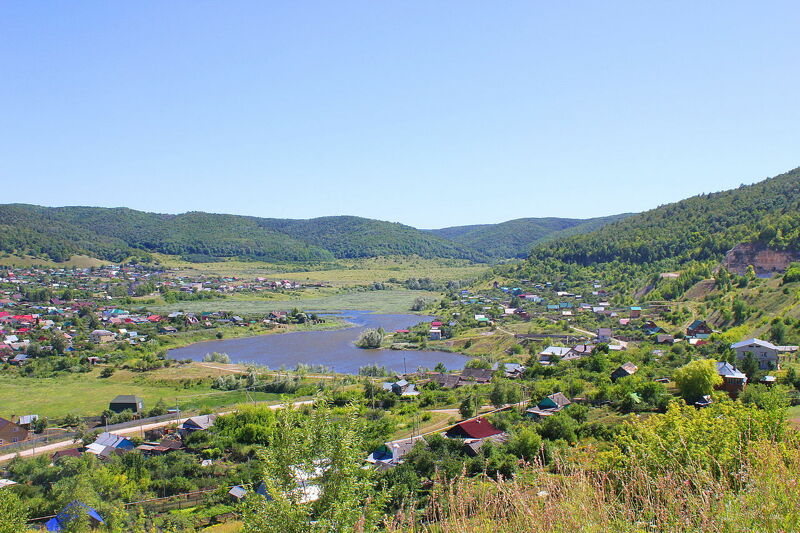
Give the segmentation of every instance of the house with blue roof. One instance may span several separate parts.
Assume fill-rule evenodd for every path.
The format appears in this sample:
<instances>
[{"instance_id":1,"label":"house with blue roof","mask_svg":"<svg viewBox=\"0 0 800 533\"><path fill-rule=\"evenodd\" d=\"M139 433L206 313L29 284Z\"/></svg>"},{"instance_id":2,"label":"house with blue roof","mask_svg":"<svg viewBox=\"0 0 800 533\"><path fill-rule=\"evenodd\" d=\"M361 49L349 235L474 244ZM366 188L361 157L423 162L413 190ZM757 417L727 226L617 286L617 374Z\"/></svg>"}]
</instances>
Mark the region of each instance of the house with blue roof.
<instances>
[{"instance_id":1,"label":"house with blue roof","mask_svg":"<svg viewBox=\"0 0 800 533\"><path fill-rule=\"evenodd\" d=\"M722 379L722 383L715 387L718 390L725 390L731 397L736 398L744 389L748 381L747 376L732 364L726 361L716 362L716 369L718 374Z\"/></svg>"},{"instance_id":2,"label":"house with blue roof","mask_svg":"<svg viewBox=\"0 0 800 533\"><path fill-rule=\"evenodd\" d=\"M131 450L135 448L134 443L125 437L106 432L103 432L96 438L95 444L106 447L110 447L116 449Z\"/></svg>"},{"instance_id":3,"label":"house with blue roof","mask_svg":"<svg viewBox=\"0 0 800 533\"><path fill-rule=\"evenodd\" d=\"M60 513L45 523L46 531L66 531L72 521L84 515L88 517L90 527L94 529L106 523L96 510L79 501L75 500L65 506Z\"/></svg>"}]
</instances>

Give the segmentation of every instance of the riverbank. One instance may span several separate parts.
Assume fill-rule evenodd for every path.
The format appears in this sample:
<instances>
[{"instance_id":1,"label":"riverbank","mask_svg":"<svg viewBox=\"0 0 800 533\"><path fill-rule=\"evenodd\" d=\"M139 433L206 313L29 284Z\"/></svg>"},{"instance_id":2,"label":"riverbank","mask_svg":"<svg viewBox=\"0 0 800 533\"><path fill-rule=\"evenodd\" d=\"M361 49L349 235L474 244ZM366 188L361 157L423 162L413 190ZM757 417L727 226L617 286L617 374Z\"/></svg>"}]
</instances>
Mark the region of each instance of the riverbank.
<instances>
[{"instance_id":1,"label":"riverbank","mask_svg":"<svg viewBox=\"0 0 800 533\"><path fill-rule=\"evenodd\" d=\"M201 362L207 353L216 352L228 354L233 362L254 364L270 368L293 368L302 365L330 368L333 372L348 374L358 374L361 367L370 366L384 367L393 372L405 372L422 368L433 368L440 363L451 369L461 369L467 360L460 354L435 350L419 350L361 349L354 345L363 330L382 328L388 332L407 328L421 322L431 320L431 316L408 314L376 314L361 310L357 311L350 310L341 313L340 318L355 325L350 327L326 331L295 332L285 335L274 335L203 342L170 350L167 356L173 359L190 359Z\"/></svg>"},{"instance_id":2,"label":"riverbank","mask_svg":"<svg viewBox=\"0 0 800 533\"><path fill-rule=\"evenodd\" d=\"M229 326L182 332L166 335L160 337L161 349L171 350L200 343L220 340L253 337L309 331L326 331L342 329L351 327L355 325L339 316L330 315L324 317L324 321L311 323L297 324L282 324L270 326L260 324L250 324L246 326ZM216 335L222 334L221 338Z\"/></svg>"}]
</instances>

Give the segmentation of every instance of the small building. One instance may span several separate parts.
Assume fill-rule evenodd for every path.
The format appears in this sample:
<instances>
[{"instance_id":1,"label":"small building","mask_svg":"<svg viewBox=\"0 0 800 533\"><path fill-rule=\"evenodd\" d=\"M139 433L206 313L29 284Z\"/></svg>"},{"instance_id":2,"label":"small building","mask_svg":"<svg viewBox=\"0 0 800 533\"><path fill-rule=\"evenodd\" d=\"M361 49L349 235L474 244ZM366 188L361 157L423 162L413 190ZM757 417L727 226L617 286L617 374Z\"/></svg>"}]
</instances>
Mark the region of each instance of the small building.
<instances>
[{"instance_id":1,"label":"small building","mask_svg":"<svg viewBox=\"0 0 800 533\"><path fill-rule=\"evenodd\" d=\"M103 344L107 343L114 342L117 336L111 331L98 329L91 332L90 337L91 342L98 344Z\"/></svg>"},{"instance_id":2,"label":"small building","mask_svg":"<svg viewBox=\"0 0 800 533\"><path fill-rule=\"evenodd\" d=\"M28 362L29 358L28 354L21 353L16 355L11 359L9 361L10 364L21 366Z\"/></svg>"},{"instance_id":3,"label":"small building","mask_svg":"<svg viewBox=\"0 0 800 533\"><path fill-rule=\"evenodd\" d=\"M70 523L74 521L76 517L82 516L86 516L88 520L88 525L93 531L106 523L96 510L79 501L75 500L65 506L60 513L45 523L45 527L47 531L68 531Z\"/></svg>"},{"instance_id":4,"label":"small building","mask_svg":"<svg viewBox=\"0 0 800 533\"><path fill-rule=\"evenodd\" d=\"M641 307L636 306L632 306L631 308L630 306L630 318L639 318L641 315L642 310Z\"/></svg>"},{"instance_id":5,"label":"small building","mask_svg":"<svg viewBox=\"0 0 800 533\"><path fill-rule=\"evenodd\" d=\"M611 341L613 334L611 328L599 328L597 331L597 341L603 343Z\"/></svg>"},{"instance_id":6,"label":"small building","mask_svg":"<svg viewBox=\"0 0 800 533\"><path fill-rule=\"evenodd\" d=\"M659 344L673 344L675 340L673 335L667 334L658 334L656 338L656 342Z\"/></svg>"},{"instance_id":7,"label":"small building","mask_svg":"<svg viewBox=\"0 0 800 533\"><path fill-rule=\"evenodd\" d=\"M415 388L415 384L411 383L404 379L402 379L395 382L391 382L383 383L382 386L383 390L390 391L399 396L406 396L404 397L416 396L420 394Z\"/></svg>"},{"instance_id":8,"label":"small building","mask_svg":"<svg viewBox=\"0 0 800 533\"><path fill-rule=\"evenodd\" d=\"M780 350L778 346L773 345L772 343L755 338L751 338L731 345L731 347L736 353L737 360L744 360L748 355L752 355L758 363L760 369L764 370L779 369L780 354Z\"/></svg>"},{"instance_id":9,"label":"small building","mask_svg":"<svg viewBox=\"0 0 800 533\"><path fill-rule=\"evenodd\" d=\"M449 438L476 439L480 439L504 433L492 425L489 421L482 417L469 420L457 424L447 431L445 435Z\"/></svg>"},{"instance_id":10,"label":"small building","mask_svg":"<svg viewBox=\"0 0 800 533\"><path fill-rule=\"evenodd\" d=\"M228 495L235 501L242 501L247 493L246 489L242 486L235 486L228 491Z\"/></svg>"},{"instance_id":11,"label":"small building","mask_svg":"<svg viewBox=\"0 0 800 533\"><path fill-rule=\"evenodd\" d=\"M434 340L432 341L441 340L442 338L442 331L437 328L433 328L429 330L429 340Z\"/></svg>"},{"instance_id":12,"label":"small building","mask_svg":"<svg viewBox=\"0 0 800 533\"><path fill-rule=\"evenodd\" d=\"M208 429L213 426L217 415L211 414L207 415L202 415L190 418L184 421L180 426L181 433L187 435L197 431L203 431Z\"/></svg>"},{"instance_id":13,"label":"small building","mask_svg":"<svg viewBox=\"0 0 800 533\"><path fill-rule=\"evenodd\" d=\"M135 448L134 443L127 438L122 436L113 434L108 432L104 432L97 436L94 444L100 446L123 450L131 450Z\"/></svg>"},{"instance_id":14,"label":"small building","mask_svg":"<svg viewBox=\"0 0 800 533\"><path fill-rule=\"evenodd\" d=\"M420 441L424 442L424 438L420 436L415 437L392 442L388 442L380 446L371 453L367 458L367 462L374 464L379 469L387 469L381 467L393 467L402 463L405 455L412 450L415 445Z\"/></svg>"},{"instance_id":15,"label":"small building","mask_svg":"<svg viewBox=\"0 0 800 533\"><path fill-rule=\"evenodd\" d=\"M460 376L455 374L438 373L430 377L431 381L438 384L442 389L450 389L458 387L460 384Z\"/></svg>"},{"instance_id":16,"label":"small building","mask_svg":"<svg viewBox=\"0 0 800 533\"><path fill-rule=\"evenodd\" d=\"M509 435L506 433L501 433L480 439L468 440L464 442L463 449L464 453L469 456L474 457L478 456L483 445L490 442L496 444L503 444L508 441Z\"/></svg>"},{"instance_id":17,"label":"small building","mask_svg":"<svg viewBox=\"0 0 800 533\"><path fill-rule=\"evenodd\" d=\"M612 372L611 376L611 381L614 382L618 379L629 376L635 374L638 370L637 366L631 362L627 362L622 365Z\"/></svg>"},{"instance_id":18,"label":"small building","mask_svg":"<svg viewBox=\"0 0 800 533\"><path fill-rule=\"evenodd\" d=\"M33 427L34 423L39 420L39 416L35 414L30 415L26 415L22 416L17 420L17 424L22 427L29 430Z\"/></svg>"},{"instance_id":19,"label":"small building","mask_svg":"<svg viewBox=\"0 0 800 533\"><path fill-rule=\"evenodd\" d=\"M643 331L647 335L654 335L666 333L666 331L662 328L652 321L646 321L642 326Z\"/></svg>"},{"instance_id":20,"label":"small building","mask_svg":"<svg viewBox=\"0 0 800 533\"><path fill-rule=\"evenodd\" d=\"M55 463L61 459L65 457L81 457L82 454L79 448L71 448L63 450L56 451L51 457L52 462Z\"/></svg>"},{"instance_id":21,"label":"small building","mask_svg":"<svg viewBox=\"0 0 800 533\"><path fill-rule=\"evenodd\" d=\"M595 349L596 345L590 344L581 344L574 346L570 349L569 356L579 358L585 356L591 355Z\"/></svg>"},{"instance_id":22,"label":"small building","mask_svg":"<svg viewBox=\"0 0 800 533\"><path fill-rule=\"evenodd\" d=\"M116 413L121 413L124 411L132 411L135 413L139 413L143 411L143 399L133 395L119 395L109 403L109 409Z\"/></svg>"},{"instance_id":23,"label":"small building","mask_svg":"<svg viewBox=\"0 0 800 533\"><path fill-rule=\"evenodd\" d=\"M469 368L465 368L461 374L461 381L472 381L481 384L490 383L493 376L493 372L491 369Z\"/></svg>"},{"instance_id":24,"label":"small building","mask_svg":"<svg viewBox=\"0 0 800 533\"><path fill-rule=\"evenodd\" d=\"M558 346L548 346L538 354L539 363L543 365L550 365L554 360L566 358L571 353L571 348Z\"/></svg>"},{"instance_id":25,"label":"small building","mask_svg":"<svg viewBox=\"0 0 800 533\"><path fill-rule=\"evenodd\" d=\"M687 327L686 334L688 337L701 338L708 338L713 332L713 331L704 320L695 320Z\"/></svg>"},{"instance_id":26,"label":"small building","mask_svg":"<svg viewBox=\"0 0 800 533\"><path fill-rule=\"evenodd\" d=\"M538 419L536 420L555 414L573 403L561 392L557 392L546 397L535 407L526 410L525 416L529 418Z\"/></svg>"},{"instance_id":27,"label":"small building","mask_svg":"<svg viewBox=\"0 0 800 533\"><path fill-rule=\"evenodd\" d=\"M730 363L724 361L715 363L717 372L723 379L722 383L715 388L726 391L731 397L736 398L744 389L747 382L747 376Z\"/></svg>"},{"instance_id":28,"label":"small building","mask_svg":"<svg viewBox=\"0 0 800 533\"><path fill-rule=\"evenodd\" d=\"M25 441L28 437L29 431L25 428L9 420L0 418L0 446Z\"/></svg>"},{"instance_id":29,"label":"small building","mask_svg":"<svg viewBox=\"0 0 800 533\"><path fill-rule=\"evenodd\" d=\"M495 363L492 370L496 371L502 368L505 378L519 378L524 374L525 370L525 366L518 363Z\"/></svg>"}]
</instances>

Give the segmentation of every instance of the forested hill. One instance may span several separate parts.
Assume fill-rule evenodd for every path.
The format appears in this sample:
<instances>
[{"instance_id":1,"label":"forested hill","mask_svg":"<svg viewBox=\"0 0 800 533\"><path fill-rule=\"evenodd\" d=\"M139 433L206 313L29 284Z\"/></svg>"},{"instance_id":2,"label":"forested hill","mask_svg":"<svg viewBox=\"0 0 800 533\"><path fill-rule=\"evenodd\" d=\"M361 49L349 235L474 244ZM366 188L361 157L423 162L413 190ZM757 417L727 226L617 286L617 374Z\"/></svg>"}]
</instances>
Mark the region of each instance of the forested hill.
<instances>
[{"instance_id":1,"label":"forested hill","mask_svg":"<svg viewBox=\"0 0 800 533\"><path fill-rule=\"evenodd\" d=\"M743 185L736 189L696 196L616 221L595 231L535 246L531 256L531 260L554 259L581 265L590 265L617 261L635 264L645 264L665 260L678 264L694 260L719 259L736 244L757 241L775 250L800 250L800 167L784 174L750 185Z\"/></svg>"},{"instance_id":2,"label":"forested hill","mask_svg":"<svg viewBox=\"0 0 800 533\"><path fill-rule=\"evenodd\" d=\"M271 261L322 261L337 258L372 257L382 255L417 255L427 258L454 258L486 260L484 255L469 248L405 225L355 217L330 217L307 220L285 220L196 212L174 215L148 213L125 208L66 207L51 208L20 204L0 205L0 251L29 255L62 261L75 254L85 254L103 259L116 261L144 252L157 252L195 258L240 257Z\"/></svg>"},{"instance_id":3,"label":"forested hill","mask_svg":"<svg viewBox=\"0 0 800 533\"><path fill-rule=\"evenodd\" d=\"M521 218L497 224L458 226L432 230L427 230L436 235L474 249L488 256L498 258L526 257L536 244L592 231L614 221L628 217L631 214L621 214L611 216L588 219L556 218Z\"/></svg>"}]
</instances>

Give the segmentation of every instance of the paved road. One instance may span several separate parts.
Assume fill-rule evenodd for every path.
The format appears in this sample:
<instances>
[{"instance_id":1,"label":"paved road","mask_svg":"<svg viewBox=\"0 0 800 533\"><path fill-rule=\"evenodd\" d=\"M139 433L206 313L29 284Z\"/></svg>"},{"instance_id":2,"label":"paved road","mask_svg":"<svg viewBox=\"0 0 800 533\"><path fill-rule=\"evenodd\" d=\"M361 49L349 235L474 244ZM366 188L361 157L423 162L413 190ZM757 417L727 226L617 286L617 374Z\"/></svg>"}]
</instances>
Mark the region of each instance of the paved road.
<instances>
[{"instance_id":1,"label":"paved road","mask_svg":"<svg viewBox=\"0 0 800 533\"><path fill-rule=\"evenodd\" d=\"M74 447L77 444L71 439L64 440L4 455L0 455L0 463L10 460L18 456L25 457L30 457L53 452L63 449ZM163 421L141 425L114 431L113 433L119 435L128 435L139 433L143 435L145 431L174 424L176 420L171 419ZM293 407L312 404L314 400L305 400L292 403ZM287 404L277 404L269 407L272 409L279 409ZM190 417L178 419L176 424L181 424ZM228 414L236 410L214 413L220 415Z\"/></svg>"}]
</instances>

